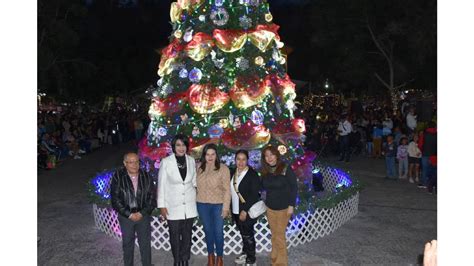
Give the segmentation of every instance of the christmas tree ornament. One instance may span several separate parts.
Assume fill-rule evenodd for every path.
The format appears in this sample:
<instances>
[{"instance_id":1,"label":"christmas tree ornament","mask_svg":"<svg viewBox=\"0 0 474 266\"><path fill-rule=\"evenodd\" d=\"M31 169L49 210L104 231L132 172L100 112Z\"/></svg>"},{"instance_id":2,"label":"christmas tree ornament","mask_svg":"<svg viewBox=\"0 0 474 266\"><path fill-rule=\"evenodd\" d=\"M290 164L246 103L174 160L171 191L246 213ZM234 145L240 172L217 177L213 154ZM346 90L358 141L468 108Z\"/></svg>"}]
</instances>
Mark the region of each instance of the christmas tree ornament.
<instances>
[{"instance_id":1,"label":"christmas tree ornament","mask_svg":"<svg viewBox=\"0 0 474 266\"><path fill-rule=\"evenodd\" d=\"M283 56L279 61L280 64L283 65L286 63L286 60Z\"/></svg>"},{"instance_id":2,"label":"christmas tree ornament","mask_svg":"<svg viewBox=\"0 0 474 266\"><path fill-rule=\"evenodd\" d=\"M264 121L264 115L261 111L257 110L254 110L251 115L251 119L254 124L258 125L262 125Z\"/></svg>"},{"instance_id":3,"label":"christmas tree ornament","mask_svg":"<svg viewBox=\"0 0 474 266\"><path fill-rule=\"evenodd\" d=\"M213 36L216 42L217 47L222 51L228 53L232 53L239 50L244 46L247 39L247 35L244 31L240 30L229 30L215 29L213 32Z\"/></svg>"},{"instance_id":4,"label":"christmas tree ornament","mask_svg":"<svg viewBox=\"0 0 474 266\"><path fill-rule=\"evenodd\" d=\"M221 128L219 124L211 126L208 130L208 133L210 138L220 138L224 131L222 127Z\"/></svg>"},{"instance_id":5,"label":"christmas tree ornament","mask_svg":"<svg viewBox=\"0 0 474 266\"><path fill-rule=\"evenodd\" d=\"M245 15L239 18L239 25L246 30L250 28L251 26L252 28L252 19L248 17Z\"/></svg>"},{"instance_id":6,"label":"christmas tree ornament","mask_svg":"<svg viewBox=\"0 0 474 266\"><path fill-rule=\"evenodd\" d=\"M224 65L224 60L226 59L222 58L220 59L215 59L211 60L213 61L215 67L219 69L223 69L222 68Z\"/></svg>"},{"instance_id":7,"label":"christmas tree ornament","mask_svg":"<svg viewBox=\"0 0 474 266\"><path fill-rule=\"evenodd\" d=\"M265 65L264 64L264 60L262 56L259 56L255 58L255 64L259 66Z\"/></svg>"},{"instance_id":8,"label":"christmas tree ornament","mask_svg":"<svg viewBox=\"0 0 474 266\"><path fill-rule=\"evenodd\" d=\"M249 5L250 4L250 0L239 0L239 4L244 5Z\"/></svg>"},{"instance_id":9,"label":"christmas tree ornament","mask_svg":"<svg viewBox=\"0 0 474 266\"><path fill-rule=\"evenodd\" d=\"M277 48L280 49L284 47L284 43L280 41L276 41Z\"/></svg>"},{"instance_id":10,"label":"christmas tree ornament","mask_svg":"<svg viewBox=\"0 0 474 266\"><path fill-rule=\"evenodd\" d=\"M177 93L173 94L162 100L158 97L154 97L152 100L152 104L150 105L149 112L150 117L157 119L161 116L165 116L167 114L171 114L179 111L182 107L186 101L186 92L181 93Z\"/></svg>"},{"instance_id":11,"label":"christmas tree ornament","mask_svg":"<svg viewBox=\"0 0 474 266\"><path fill-rule=\"evenodd\" d=\"M201 79L202 78L202 74L201 70L197 68L193 68L189 73L188 77L190 81L194 83L198 83Z\"/></svg>"},{"instance_id":12,"label":"christmas tree ornament","mask_svg":"<svg viewBox=\"0 0 474 266\"><path fill-rule=\"evenodd\" d=\"M179 77L185 79L183 78L188 78L188 71L184 68L182 68L179 73Z\"/></svg>"},{"instance_id":13,"label":"christmas tree ornament","mask_svg":"<svg viewBox=\"0 0 474 266\"><path fill-rule=\"evenodd\" d=\"M193 128L192 132L192 136L194 137L198 137L200 135L200 131L198 127L195 125Z\"/></svg>"},{"instance_id":14,"label":"christmas tree ornament","mask_svg":"<svg viewBox=\"0 0 474 266\"><path fill-rule=\"evenodd\" d=\"M234 114L233 116L232 112L230 112L228 117L228 121L232 122L232 126L234 122Z\"/></svg>"},{"instance_id":15,"label":"christmas tree ornament","mask_svg":"<svg viewBox=\"0 0 474 266\"><path fill-rule=\"evenodd\" d=\"M274 48L272 52L272 58L277 61L279 61L281 58L280 53L278 49Z\"/></svg>"},{"instance_id":16,"label":"christmas tree ornament","mask_svg":"<svg viewBox=\"0 0 474 266\"><path fill-rule=\"evenodd\" d=\"M214 112L222 108L229 101L229 97L227 93L221 91L216 87L214 87L210 84L192 84L188 90L187 94L189 104L192 110L200 114L209 114Z\"/></svg>"},{"instance_id":17,"label":"christmas tree ornament","mask_svg":"<svg viewBox=\"0 0 474 266\"><path fill-rule=\"evenodd\" d=\"M192 29L188 29L185 33L183 37L183 40L186 42L190 42L193 38L193 31Z\"/></svg>"},{"instance_id":18,"label":"christmas tree ornament","mask_svg":"<svg viewBox=\"0 0 474 266\"><path fill-rule=\"evenodd\" d=\"M180 39L182 36L182 31L178 29L178 31L177 29L174 33L175 38L176 38Z\"/></svg>"},{"instance_id":19,"label":"christmas tree ornament","mask_svg":"<svg viewBox=\"0 0 474 266\"><path fill-rule=\"evenodd\" d=\"M277 123L272 130L272 136L280 142L285 145L290 139L294 140L299 141L302 136L306 130L305 123L303 119L284 119L277 122Z\"/></svg>"},{"instance_id":20,"label":"christmas tree ornament","mask_svg":"<svg viewBox=\"0 0 474 266\"><path fill-rule=\"evenodd\" d=\"M250 0L249 2L251 6L254 6L256 7L261 4L259 3L262 1L258 0Z\"/></svg>"},{"instance_id":21,"label":"christmas tree ornament","mask_svg":"<svg viewBox=\"0 0 474 266\"><path fill-rule=\"evenodd\" d=\"M226 9L221 7L212 10L210 16L211 19L215 25L220 26L226 25L229 19L229 15Z\"/></svg>"},{"instance_id":22,"label":"christmas tree ornament","mask_svg":"<svg viewBox=\"0 0 474 266\"><path fill-rule=\"evenodd\" d=\"M201 15L198 17L199 21L204 22L205 22L206 18L206 16L205 15Z\"/></svg>"},{"instance_id":23,"label":"christmas tree ornament","mask_svg":"<svg viewBox=\"0 0 474 266\"><path fill-rule=\"evenodd\" d=\"M158 83L156 83L158 87L161 87L163 83L164 80L165 79L161 78L156 82Z\"/></svg>"},{"instance_id":24,"label":"christmas tree ornament","mask_svg":"<svg viewBox=\"0 0 474 266\"><path fill-rule=\"evenodd\" d=\"M248 34L248 37L252 44L256 46L257 48L263 52L267 52L265 51L270 47L269 45L272 41L276 39L277 35L272 31L260 27L260 29L258 28L254 31L253 32Z\"/></svg>"},{"instance_id":25,"label":"christmas tree ornament","mask_svg":"<svg viewBox=\"0 0 474 266\"><path fill-rule=\"evenodd\" d=\"M269 88L272 93L276 98L285 102L289 100L295 100L296 96L295 89L295 85L291 80L287 74L282 78L281 79L277 74L267 75L264 82L266 87Z\"/></svg>"},{"instance_id":26,"label":"christmas tree ornament","mask_svg":"<svg viewBox=\"0 0 474 266\"><path fill-rule=\"evenodd\" d=\"M256 105L262 101L269 91L265 85L265 83L260 81L260 78L256 75L250 75L248 76L240 76L235 80L234 84L230 90L229 95L235 105L239 108L247 108Z\"/></svg>"},{"instance_id":27,"label":"christmas tree ornament","mask_svg":"<svg viewBox=\"0 0 474 266\"><path fill-rule=\"evenodd\" d=\"M240 128L241 126L241 122L239 117L234 117L233 123L233 127L236 128Z\"/></svg>"},{"instance_id":28,"label":"christmas tree ornament","mask_svg":"<svg viewBox=\"0 0 474 266\"><path fill-rule=\"evenodd\" d=\"M172 151L171 145L167 142L160 143L155 146L155 147L147 145L145 139L141 140L138 145L140 151L140 155L153 161L159 160L169 155Z\"/></svg>"},{"instance_id":29,"label":"christmas tree ornament","mask_svg":"<svg viewBox=\"0 0 474 266\"><path fill-rule=\"evenodd\" d=\"M181 123L182 125L183 123L183 125L188 123L189 122L189 118L187 114L185 113L180 115Z\"/></svg>"},{"instance_id":30,"label":"christmas tree ornament","mask_svg":"<svg viewBox=\"0 0 474 266\"><path fill-rule=\"evenodd\" d=\"M165 136L166 136L167 132L167 129L164 127L160 127L158 130L158 135L162 137Z\"/></svg>"},{"instance_id":31,"label":"christmas tree ornament","mask_svg":"<svg viewBox=\"0 0 474 266\"><path fill-rule=\"evenodd\" d=\"M170 18L172 23L176 23L181 17L182 10L180 6L179 6L177 2L173 2L172 4L171 2L170 14Z\"/></svg>"},{"instance_id":32,"label":"christmas tree ornament","mask_svg":"<svg viewBox=\"0 0 474 266\"><path fill-rule=\"evenodd\" d=\"M248 162L251 167L255 169L259 169L260 168L261 156L261 151L259 150L252 150L250 151L249 152L249 158Z\"/></svg>"},{"instance_id":33,"label":"christmas tree ornament","mask_svg":"<svg viewBox=\"0 0 474 266\"><path fill-rule=\"evenodd\" d=\"M228 127L229 123L229 120L224 118L225 119L220 119L219 122L220 127L224 128L224 129Z\"/></svg>"},{"instance_id":34,"label":"christmas tree ornament","mask_svg":"<svg viewBox=\"0 0 474 266\"><path fill-rule=\"evenodd\" d=\"M160 95L163 97L165 97L173 91L173 89L171 85L170 84L166 84L162 86L160 90Z\"/></svg>"},{"instance_id":35,"label":"christmas tree ornament","mask_svg":"<svg viewBox=\"0 0 474 266\"><path fill-rule=\"evenodd\" d=\"M192 39L186 46L184 49L187 55L191 58L196 61L200 61L204 59L212 50L214 43L212 36L206 34L202 32L199 32L194 35Z\"/></svg>"},{"instance_id":36,"label":"christmas tree ornament","mask_svg":"<svg viewBox=\"0 0 474 266\"><path fill-rule=\"evenodd\" d=\"M159 94L158 90L154 90L152 93L152 97L157 97Z\"/></svg>"},{"instance_id":37,"label":"christmas tree ornament","mask_svg":"<svg viewBox=\"0 0 474 266\"><path fill-rule=\"evenodd\" d=\"M173 69L172 66L176 60L180 52L184 49L183 45L180 44L178 39L174 39L168 46L161 51L162 54L159 66L158 75L162 77L171 73Z\"/></svg>"},{"instance_id":38,"label":"christmas tree ornament","mask_svg":"<svg viewBox=\"0 0 474 266\"><path fill-rule=\"evenodd\" d=\"M267 22L271 22L273 19L273 17L271 13L266 13L265 15L265 19Z\"/></svg>"},{"instance_id":39,"label":"christmas tree ornament","mask_svg":"<svg viewBox=\"0 0 474 266\"><path fill-rule=\"evenodd\" d=\"M215 0L215 6L220 7L222 7L223 6L224 0Z\"/></svg>"},{"instance_id":40,"label":"christmas tree ornament","mask_svg":"<svg viewBox=\"0 0 474 266\"><path fill-rule=\"evenodd\" d=\"M248 69L249 67L249 62L246 58L242 57L238 57L237 59L236 57L236 63L237 67L244 71Z\"/></svg>"},{"instance_id":41,"label":"christmas tree ornament","mask_svg":"<svg viewBox=\"0 0 474 266\"><path fill-rule=\"evenodd\" d=\"M269 130L262 125L258 126L254 124L250 121L249 121L241 125L241 127L235 130L229 129L225 130L221 137L223 145L232 150L247 149L257 149L262 147L267 144L270 140L271 136Z\"/></svg>"},{"instance_id":42,"label":"christmas tree ornament","mask_svg":"<svg viewBox=\"0 0 474 266\"><path fill-rule=\"evenodd\" d=\"M287 147L284 145L280 145L278 146L278 150L280 154L281 155L285 155L287 152Z\"/></svg>"}]
</instances>

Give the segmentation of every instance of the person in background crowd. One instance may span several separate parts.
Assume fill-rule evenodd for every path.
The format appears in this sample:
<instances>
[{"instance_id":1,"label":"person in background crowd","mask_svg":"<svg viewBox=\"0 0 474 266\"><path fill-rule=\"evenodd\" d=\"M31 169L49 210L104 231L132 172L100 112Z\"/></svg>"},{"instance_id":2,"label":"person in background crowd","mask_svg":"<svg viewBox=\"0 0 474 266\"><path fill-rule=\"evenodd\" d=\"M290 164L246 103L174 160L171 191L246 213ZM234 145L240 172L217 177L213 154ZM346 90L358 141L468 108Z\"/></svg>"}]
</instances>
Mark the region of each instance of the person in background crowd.
<instances>
[{"instance_id":1,"label":"person in background crowd","mask_svg":"<svg viewBox=\"0 0 474 266\"><path fill-rule=\"evenodd\" d=\"M250 208L260 199L261 181L257 172L248 165L249 156L247 150L240 150L236 152L235 157L236 168L230 171L232 177L230 186L231 192L231 204L232 216L240 232L242 238L243 246L242 254L235 259L235 263L240 264L253 265L256 261L256 244L254 234L254 226L257 221L257 218L251 218L248 213Z\"/></svg>"},{"instance_id":2,"label":"person in background crowd","mask_svg":"<svg viewBox=\"0 0 474 266\"><path fill-rule=\"evenodd\" d=\"M142 265L151 266L151 220L150 215L155 208L156 201L154 197L155 190L153 181L146 171L140 170L139 163L139 159L137 153L126 153L123 160L124 168L117 170L112 177L111 186L111 203L113 208L118 214L118 218L122 235L122 241L124 265L133 265L134 250L135 242L135 234L137 234L140 251Z\"/></svg>"},{"instance_id":3,"label":"person in background crowd","mask_svg":"<svg viewBox=\"0 0 474 266\"><path fill-rule=\"evenodd\" d=\"M397 157L399 164L399 179L406 179L408 174L408 140L405 136L400 139L399 145L397 149Z\"/></svg>"},{"instance_id":4,"label":"person in background crowd","mask_svg":"<svg viewBox=\"0 0 474 266\"><path fill-rule=\"evenodd\" d=\"M143 130L144 129L143 124L141 120L141 119L138 118L134 120L134 124L135 138L137 141L141 139Z\"/></svg>"},{"instance_id":5,"label":"person in background crowd","mask_svg":"<svg viewBox=\"0 0 474 266\"><path fill-rule=\"evenodd\" d=\"M394 142L397 144L399 144L401 140L404 136L400 130L400 128L399 127L395 127L393 130L392 136L393 134L394 138ZM408 142L408 139L407 140Z\"/></svg>"},{"instance_id":6,"label":"person in background crowd","mask_svg":"<svg viewBox=\"0 0 474 266\"><path fill-rule=\"evenodd\" d=\"M290 166L285 164L282 160L278 149L274 146L267 145L262 151L261 156L261 166L262 184L266 194L267 217L271 232L271 241L272 245L271 258L272 265L288 265L288 259L286 241L286 229L289 221L294 212L294 208L296 203L297 191L297 185L296 176Z\"/></svg>"},{"instance_id":7,"label":"person in background crowd","mask_svg":"<svg viewBox=\"0 0 474 266\"><path fill-rule=\"evenodd\" d=\"M200 218L203 224L204 229L208 255L208 266L223 266L224 228L224 218L229 216L230 203L231 199L230 186L230 172L228 168L225 164L221 164L217 151L217 146L211 143L206 145L203 149L197 174L197 207ZM218 254L216 259L214 250Z\"/></svg>"},{"instance_id":8,"label":"person in background crowd","mask_svg":"<svg viewBox=\"0 0 474 266\"><path fill-rule=\"evenodd\" d=\"M432 193L437 191L435 191L435 187L437 190L437 155L431 155L429 159L429 163L428 180L427 189L430 194L434 194Z\"/></svg>"},{"instance_id":9,"label":"person in background crowd","mask_svg":"<svg viewBox=\"0 0 474 266\"><path fill-rule=\"evenodd\" d=\"M347 115L343 115L343 117L340 121L337 130L339 134L341 151L341 155L339 159L339 161L341 161L345 160L345 162L349 162L351 153L350 142L350 134L352 131L352 126L350 122L349 121L349 116Z\"/></svg>"},{"instance_id":10,"label":"person in background crowd","mask_svg":"<svg viewBox=\"0 0 474 266\"><path fill-rule=\"evenodd\" d=\"M408 174L409 178L409 182L412 183L416 182L419 183L420 162L421 160L421 151L418 146L418 135L414 134L413 139L410 143L408 147L409 163L409 170Z\"/></svg>"},{"instance_id":11,"label":"person in background crowd","mask_svg":"<svg viewBox=\"0 0 474 266\"><path fill-rule=\"evenodd\" d=\"M417 125L417 117L415 114L415 109L414 107L410 107L409 112L406 117L406 123L409 136L412 136L415 132Z\"/></svg>"},{"instance_id":12,"label":"person in background crowd","mask_svg":"<svg viewBox=\"0 0 474 266\"><path fill-rule=\"evenodd\" d=\"M422 149L421 148L422 154L422 168L421 183L417 186L420 188L425 188L428 184L429 161L429 157L437 155L437 132L436 125L433 121L429 121L427 129L424 132L423 136Z\"/></svg>"},{"instance_id":13,"label":"person in background crowd","mask_svg":"<svg viewBox=\"0 0 474 266\"><path fill-rule=\"evenodd\" d=\"M393 124L393 123L388 113L387 112L385 118L382 123L383 129L383 135L386 136L392 134Z\"/></svg>"},{"instance_id":14,"label":"person in background crowd","mask_svg":"<svg viewBox=\"0 0 474 266\"><path fill-rule=\"evenodd\" d=\"M387 175L386 178L389 179L396 179L395 160L397 153L397 152L396 146L393 140L393 136L388 134L387 139L387 143L384 145L382 155L386 156L385 157Z\"/></svg>"},{"instance_id":15,"label":"person in background crowd","mask_svg":"<svg viewBox=\"0 0 474 266\"><path fill-rule=\"evenodd\" d=\"M374 156L373 149L374 151L373 136L373 127L374 127L372 119L371 121L370 119L367 125L366 125L364 129L365 129L366 147L367 156L369 157L373 157Z\"/></svg>"},{"instance_id":16,"label":"person in background crowd","mask_svg":"<svg viewBox=\"0 0 474 266\"><path fill-rule=\"evenodd\" d=\"M372 136L373 134L374 153L374 158L381 158L382 154L382 140L383 134L382 125L379 124L377 120L376 121L374 125L373 130Z\"/></svg>"},{"instance_id":17,"label":"person in background crowd","mask_svg":"<svg viewBox=\"0 0 474 266\"><path fill-rule=\"evenodd\" d=\"M194 158L186 154L189 148L189 142L188 137L178 134L173 139L171 143L173 154L163 159L160 164L158 180L157 199L157 206L160 210L162 216L167 219L170 238L171 248L174 260L174 266L189 266L190 253L192 241L192 226L198 214L196 203L196 170Z\"/></svg>"}]
</instances>

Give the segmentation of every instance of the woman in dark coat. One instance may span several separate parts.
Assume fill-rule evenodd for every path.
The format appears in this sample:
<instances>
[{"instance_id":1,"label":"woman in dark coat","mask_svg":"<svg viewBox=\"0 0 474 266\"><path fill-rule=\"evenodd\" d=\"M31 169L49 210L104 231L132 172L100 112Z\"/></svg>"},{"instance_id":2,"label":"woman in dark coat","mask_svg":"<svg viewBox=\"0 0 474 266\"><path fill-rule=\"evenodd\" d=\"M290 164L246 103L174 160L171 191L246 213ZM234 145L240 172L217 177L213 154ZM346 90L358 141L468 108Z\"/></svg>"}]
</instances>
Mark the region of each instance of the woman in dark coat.
<instances>
[{"instance_id":1,"label":"woman in dark coat","mask_svg":"<svg viewBox=\"0 0 474 266\"><path fill-rule=\"evenodd\" d=\"M254 264L256 260L255 252L256 246L254 234L254 225L258 219L249 217L248 212L252 205L259 201L260 199L261 182L257 172L247 165L249 156L246 150L238 150L235 155L236 169L231 169L231 206L232 216L241 234L243 242L243 252L234 260L238 264Z\"/></svg>"}]
</instances>

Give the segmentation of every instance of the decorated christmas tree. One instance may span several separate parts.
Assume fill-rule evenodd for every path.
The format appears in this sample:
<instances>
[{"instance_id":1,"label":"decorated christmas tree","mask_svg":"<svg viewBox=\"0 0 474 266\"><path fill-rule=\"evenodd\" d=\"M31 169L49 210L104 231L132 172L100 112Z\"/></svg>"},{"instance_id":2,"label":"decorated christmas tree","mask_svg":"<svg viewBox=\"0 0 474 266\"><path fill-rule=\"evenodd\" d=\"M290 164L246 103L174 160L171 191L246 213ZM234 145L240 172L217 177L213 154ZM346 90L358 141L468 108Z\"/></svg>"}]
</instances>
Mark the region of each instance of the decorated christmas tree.
<instances>
[{"instance_id":1,"label":"decorated christmas tree","mask_svg":"<svg viewBox=\"0 0 474 266\"><path fill-rule=\"evenodd\" d=\"M251 165L258 168L260 161L261 148L268 144L277 146L284 160L291 164L299 176L311 176L311 161L315 158L305 152L302 146L305 129L304 121L294 116L296 95L295 86L286 72L286 56L281 52L284 45L278 34L279 26L272 22L273 18L266 0L180 0L171 4L170 14L173 30L169 45L162 50L161 60L159 64L157 88L152 92L152 101L149 111L151 122L148 129L147 139L140 143L141 158L147 161L148 167L158 168L160 159L171 153L170 141L177 133L182 133L190 137L190 154L199 159L202 148L210 142L218 145L222 161L229 165L233 164L234 153L241 148L249 151Z\"/></svg>"}]
</instances>

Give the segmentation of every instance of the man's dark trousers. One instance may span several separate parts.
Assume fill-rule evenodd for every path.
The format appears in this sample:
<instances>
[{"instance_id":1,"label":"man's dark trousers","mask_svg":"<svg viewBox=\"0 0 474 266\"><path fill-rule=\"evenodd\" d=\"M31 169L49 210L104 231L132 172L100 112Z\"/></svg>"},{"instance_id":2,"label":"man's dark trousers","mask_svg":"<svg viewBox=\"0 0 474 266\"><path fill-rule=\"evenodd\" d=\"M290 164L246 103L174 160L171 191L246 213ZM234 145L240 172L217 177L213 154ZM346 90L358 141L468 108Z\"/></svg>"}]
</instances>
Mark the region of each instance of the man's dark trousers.
<instances>
[{"instance_id":1,"label":"man's dark trousers","mask_svg":"<svg viewBox=\"0 0 474 266\"><path fill-rule=\"evenodd\" d=\"M151 233L150 216L144 216L139 222L135 222L121 215L118 215L118 218L121 229L122 235L123 257L125 266L133 265L134 257L135 236L135 232L136 232L138 239L139 246L142 265L147 266L151 265Z\"/></svg>"},{"instance_id":2,"label":"man's dark trousers","mask_svg":"<svg viewBox=\"0 0 474 266\"><path fill-rule=\"evenodd\" d=\"M340 137L341 156L339 160L342 161L342 160L349 161L350 159L350 151L351 153L350 146L350 136L348 135L344 135L346 136L340 136Z\"/></svg>"}]
</instances>

